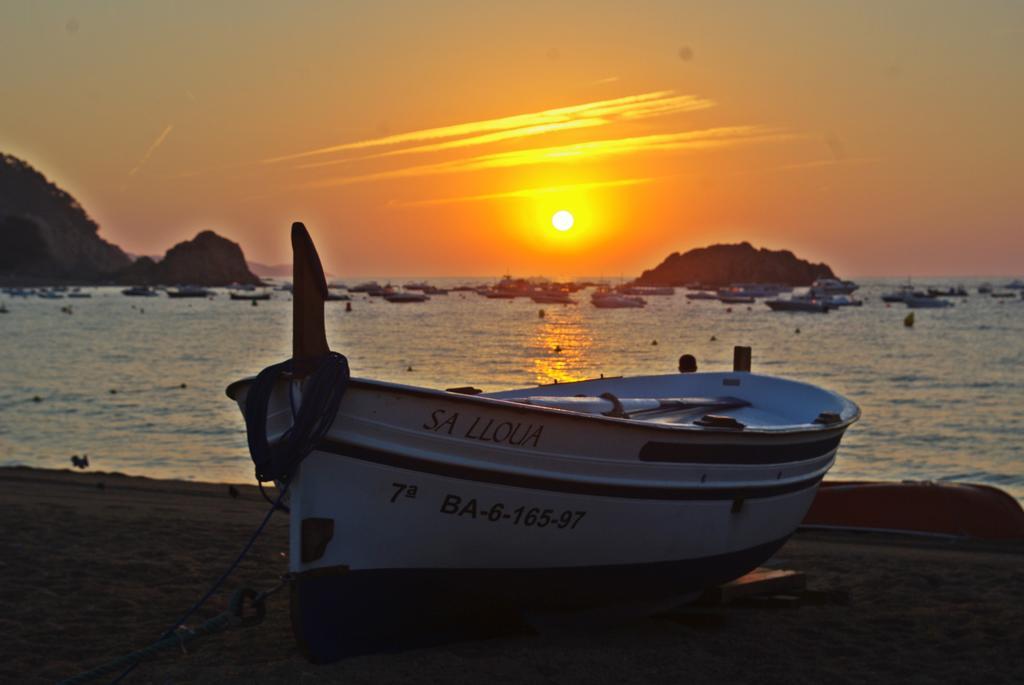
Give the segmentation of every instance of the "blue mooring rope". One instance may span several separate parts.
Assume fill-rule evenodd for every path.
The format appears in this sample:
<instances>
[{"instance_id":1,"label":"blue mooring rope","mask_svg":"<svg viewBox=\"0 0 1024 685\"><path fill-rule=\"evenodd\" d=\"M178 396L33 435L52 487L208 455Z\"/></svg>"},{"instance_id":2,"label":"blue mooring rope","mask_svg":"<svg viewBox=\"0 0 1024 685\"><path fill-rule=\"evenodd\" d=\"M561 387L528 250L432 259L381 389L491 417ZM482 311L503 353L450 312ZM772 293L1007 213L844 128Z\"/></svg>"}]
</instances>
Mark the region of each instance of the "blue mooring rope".
<instances>
[{"instance_id":1,"label":"blue mooring rope","mask_svg":"<svg viewBox=\"0 0 1024 685\"><path fill-rule=\"evenodd\" d=\"M250 455L256 467L256 476L259 483L275 480L283 484L277 497L252 535L231 564L201 597L152 644L114 662L66 680L62 684L82 683L110 672L115 664L119 667L126 659L134 659L110 685L116 685L131 673L143 659L166 645L184 623L219 589L248 553L276 510L284 507L281 503L289 488L291 476L301 462L316 446L333 423L348 385L350 377L347 359L341 354L329 352L317 362L316 368L305 382L301 404L297 412L292 404L293 424L276 443L270 445L266 432L268 408L271 395L281 376L294 371L294 360L288 360L264 369L249 388L244 411ZM229 626L229 619L222 613L191 633L189 637L216 632ZM232 609L240 613L242 596L237 593L232 600ZM271 591L255 595L255 601L262 602Z\"/></svg>"}]
</instances>

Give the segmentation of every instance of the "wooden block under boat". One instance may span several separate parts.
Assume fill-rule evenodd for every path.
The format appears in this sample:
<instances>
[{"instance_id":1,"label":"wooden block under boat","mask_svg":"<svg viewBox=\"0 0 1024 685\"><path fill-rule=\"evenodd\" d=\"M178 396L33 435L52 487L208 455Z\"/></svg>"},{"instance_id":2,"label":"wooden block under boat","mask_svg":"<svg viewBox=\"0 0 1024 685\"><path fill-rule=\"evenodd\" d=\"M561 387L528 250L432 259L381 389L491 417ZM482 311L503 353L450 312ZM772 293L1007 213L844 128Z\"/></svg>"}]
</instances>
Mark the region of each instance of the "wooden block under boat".
<instances>
[{"instance_id":1,"label":"wooden block under boat","mask_svg":"<svg viewBox=\"0 0 1024 685\"><path fill-rule=\"evenodd\" d=\"M760 567L737 579L705 591L699 602L710 604L723 604L752 597L771 596L802 592L806 587L806 576L802 572L786 569L773 569Z\"/></svg>"}]
</instances>

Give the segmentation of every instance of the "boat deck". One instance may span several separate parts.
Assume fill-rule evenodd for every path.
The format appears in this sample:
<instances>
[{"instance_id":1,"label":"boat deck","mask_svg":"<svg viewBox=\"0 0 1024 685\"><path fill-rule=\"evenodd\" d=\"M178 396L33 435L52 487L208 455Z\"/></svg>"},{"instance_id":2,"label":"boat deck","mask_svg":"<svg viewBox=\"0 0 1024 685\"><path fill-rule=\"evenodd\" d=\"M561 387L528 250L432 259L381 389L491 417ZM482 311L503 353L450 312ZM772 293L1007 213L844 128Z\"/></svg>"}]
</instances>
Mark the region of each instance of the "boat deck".
<instances>
[{"instance_id":1,"label":"boat deck","mask_svg":"<svg viewBox=\"0 0 1024 685\"><path fill-rule=\"evenodd\" d=\"M483 394L479 396L577 413L594 414L647 423L699 427L709 429L753 429L765 431L834 427L854 421L860 413L855 404L836 394L811 385L774 377L748 373L720 373L716 372L624 378L600 379Z\"/></svg>"}]
</instances>

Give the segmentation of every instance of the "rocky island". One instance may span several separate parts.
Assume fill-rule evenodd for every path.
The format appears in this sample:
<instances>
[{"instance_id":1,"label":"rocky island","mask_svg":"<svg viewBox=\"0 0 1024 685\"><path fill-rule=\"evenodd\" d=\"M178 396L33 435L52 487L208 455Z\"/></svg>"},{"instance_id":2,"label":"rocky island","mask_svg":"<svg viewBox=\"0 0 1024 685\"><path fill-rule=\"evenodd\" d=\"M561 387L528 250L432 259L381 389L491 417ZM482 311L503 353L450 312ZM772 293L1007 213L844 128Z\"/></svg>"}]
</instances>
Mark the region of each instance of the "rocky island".
<instances>
[{"instance_id":1,"label":"rocky island","mask_svg":"<svg viewBox=\"0 0 1024 685\"><path fill-rule=\"evenodd\" d=\"M161 260L157 261L149 257L140 257L126 268L112 275L114 282L129 285L157 285L188 284L202 286L221 286L235 283L260 285L261 281L247 266L241 246L208 230L201 232L192 240L179 243L170 249Z\"/></svg>"},{"instance_id":2,"label":"rocky island","mask_svg":"<svg viewBox=\"0 0 1024 685\"><path fill-rule=\"evenodd\" d=\"M718 244L690 250L682 254L674 252L655 268L643 272L635 283L642 285L681 286L691 283L700 283L707 286L723 286L733 283L774 283L795 286L809 286L815 279L836 277L831 268L822 262L817 264L800 259L788 250L757 249L747 242L736 244Z\"/></svg>"},{"instance_id":3,"label":"rocky island","mask_svg":"<svg viewBox=\"0 0 1024 685\"><path fill-rule=\"evenodd\" d=\"M240 246L208 230L200 232L193 240L180 243L171 248L161 260L144 257L133 260L120 248L98 237L99 228L75 198L52 182L26 162L10 155L0 154L0 284L15 286L65 284L100 284L159 285L190 284L204 286L222 286L234 283L261 284L260 279L249 269Z\"/></svg>"}]
</instances>

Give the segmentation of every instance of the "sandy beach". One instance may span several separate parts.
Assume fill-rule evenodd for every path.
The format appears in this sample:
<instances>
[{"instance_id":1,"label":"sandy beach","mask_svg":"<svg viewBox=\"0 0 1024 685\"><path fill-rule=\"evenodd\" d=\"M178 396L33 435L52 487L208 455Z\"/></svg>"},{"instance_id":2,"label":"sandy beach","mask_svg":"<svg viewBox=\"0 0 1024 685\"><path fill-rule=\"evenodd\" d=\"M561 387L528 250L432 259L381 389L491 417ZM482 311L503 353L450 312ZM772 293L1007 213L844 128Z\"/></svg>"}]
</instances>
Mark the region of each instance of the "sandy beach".
<instances>
[{"instance_id":1,"label":"sandy beach","mask_svg":"<svg viewBox=\"0 0 1024 685\"><path fill-rule=\"evenodd\" d=\"M170 651L141 665L126 683L308 682L369 683L392 682L588 682L954 682L1021 683L1024 672L1024 543L998 544L844 533L800 532L782 549L770 565L804 571L812 599L796 607L738 606L691 608L671 615L588 629L553 629L419 650L355 658L327 666L310 666L296 651L288 621L286 592L270 598L264 623L205 638L186 654ZM234 557L267 508L255 487L238 486L238 498L230 497L227 485L155 480L111 474L0 468L0 524L4 551L0 563L0 682L51 682L71 676L147 644L197 598ZM228 595L239 586L270 587L286 569L287 518L278 514L235 574L200 614L207 618L225 609Z\"/></svg>"}]
</instances>

